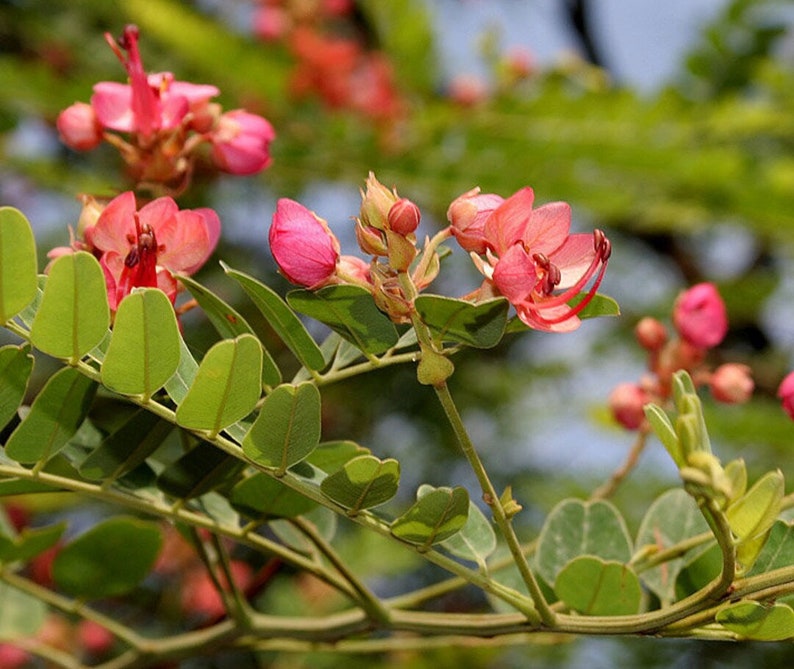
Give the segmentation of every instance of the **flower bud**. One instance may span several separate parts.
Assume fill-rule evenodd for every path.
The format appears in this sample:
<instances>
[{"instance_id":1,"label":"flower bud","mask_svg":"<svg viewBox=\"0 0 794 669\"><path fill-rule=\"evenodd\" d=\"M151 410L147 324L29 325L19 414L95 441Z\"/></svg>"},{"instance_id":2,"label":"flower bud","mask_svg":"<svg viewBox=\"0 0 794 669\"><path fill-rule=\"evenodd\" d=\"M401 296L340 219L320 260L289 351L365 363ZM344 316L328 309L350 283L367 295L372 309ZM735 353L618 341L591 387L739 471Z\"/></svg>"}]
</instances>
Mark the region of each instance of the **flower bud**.
<instances>
[{"instance_id":1,"label":"flower bud","mask_svg":"<svg viewBox=\"0 0 794 669\"><path fill-rule=\"evenodd\" d=\"M358 244L361 250L366 254L374 256L384 256L388 255L388 251L383 233L376 228L364 224L358 220L355 228L355 232Z\"/></svg>"},{"instance_id":2,"label":"flower bud","mask_svg":"<svg viewBox=\"0 0 794 669\"><path fill-rule=\"evenodd\" d=\"M668 337L667 329L659 320L649 317L644 317L635 325L635 336L639 344L645 349L649 351L657 351L663 347L667 341Z\"/></svg>"},{"instance_id":3,"label":"flower bud","mask_svg":"<svg viewBox=\"0 0 794 669\"><path fill-rule=\"evenodd\" d=\"M72 149L83 151L94 149L101 143L103 137L102 128L98 120L94 109L90 104L78 102L62 110L57 119L56 125L63 142Z\"/></svg>"},{"instance_id":4,"label":"flower bud","mask_svg":"<svg viewBox=\"0 0 794 669\"><path fill-rule=\"evenodd\" d=\"M421 216L421 212L416 204L406 198L399 198L389 210L387 218L388 226L392 231L400 235L406 236L415 232L419 224Z\"/></svg>"},{"instance_id":5,"label":"flower bud","mask_svg":"<svg viewBox=\"0 0 794 669\"><path fill-rule=\"evenodd\" d=\"M360 217L362 224L381 230L386 230L388 221L388 215L391 208L398 200L396 194L389 190L375 178L374 173L370 172L366 182L366 191L362 192L362 203L360 213Z\"/></svg>"},{"instance_id":6,"label":"flower bud","mask_svg":"<svg viewBox=\"0 0 794 669\"><path fill-rule=\"evenodd\" d=\"M709 382L711 394L717 401L730 404L746 403L752 395L754 388L754 382L751 375L751 370L749 366L737 363L727 363L720 366L713 372Z\"/></svg>"},{"instance_id":7,"label":"flower bud","mask_svg":"<svg viewBox=\"0 0 794 669\"><path fill-rule=\"evenodd\" d=\"M370 264L358 256L341 255L337 267L337 277L342 281L348 283L356 283L360 285L364 285L371 284L370 269Z\"/></svg>"},{"instance_id":8,"label":"flower bud","mask_svg":"<svg viewBox=\"0 0 794 669\"><path fill-rule=\"evenodd\" d=\"M638 429L645 419L643 407L650 400L644 389L633 383L626 382L617 385L609 395L609 405L612 413L617 422L627 429L632 430Z\"/></svg>"},{"instance_id":9,"label":"flower bud","mask_svg":"<svg viewBox=\"0 0 794 669\"><path fill-rule=\"evenodd\" d=\"M211 156L214 164L222 170L237 175L249 175L257 173L269 166L271 159L269 151L269 144L276 136L271 124L263 117L240 110L234 110L221 115L215 128L209 137L213 145Z\"/></svg>"},{"instance_id":10,"label":"flower bud","mask_svg":"<svg viewBox=\"0 0 794 669\"><path fill-rule=\"evenodd\" d=\"M794 420L794 372L790 372L783 380L780 385L777 392L777 396L781 399L782 407L787 414Z\"/></svg>"},{"instance_id":11,"label":"flower bud","mask_svg":"<svg viewBox=\"0 0 794 669\"><path fill-rule=\"evenodd\" d=\"M89 241L90 233L86 235L87 231L91 230L95 225L106 205L99 202L92 195L82 194L77 197L83 204L77 225L77 235Z\"/></svg>"},{"instance_id":12,"label":"flower bud","mask_svg":"<svg viewBox=\"0 0 794 669\"><path fill-rule=\"evenodd\" d=\"M697 347L704 348L712 348L721 343L727 332L728 326L727 315L725 305L715 286L710 283L700 283L683 292L676 300L673 311L673 318L674 324L680 335L684 340Z\"/></svg>"},{"instance_id":13,"label":"flower bud","mask_svg":"<svg viewBox=\"0 0 794 669\"><path fill-rule=\"evenodd\" d=\"M298 202L284 198L278 201L269 234L271 252L282 274L291 282L309 288L318 288L327 283L334 276L339 258L339 242L330 230L326 222Z\"/></svg>"},{"instance_id":14,"label":"flower bud","mask_svg":"<svg viewBox=\"0 0 794 669\"><path fill-rule=\"evenodd\" d=\"M480 254L485 253L487 246L484 233L486 219L504 200L501 196L494 194L480 194L480 188L475 188L460 196L451 203L447 212L447 217L452 227L452 231L458 243L464 250Z\"/></svg>"}]
</instances>

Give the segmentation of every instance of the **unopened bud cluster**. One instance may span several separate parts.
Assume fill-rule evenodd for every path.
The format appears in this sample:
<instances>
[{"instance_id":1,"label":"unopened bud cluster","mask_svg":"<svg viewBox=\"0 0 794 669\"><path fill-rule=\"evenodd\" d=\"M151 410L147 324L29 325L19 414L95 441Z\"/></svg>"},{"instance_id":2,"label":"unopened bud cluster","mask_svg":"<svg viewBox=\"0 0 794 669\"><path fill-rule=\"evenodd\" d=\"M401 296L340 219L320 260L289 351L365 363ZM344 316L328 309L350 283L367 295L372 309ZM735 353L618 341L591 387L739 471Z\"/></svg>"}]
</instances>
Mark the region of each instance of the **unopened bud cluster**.
<instances>
[{"instance_id":1,"label":"unopened bud cluster","mask_svg":"<svg viewBox=\"0 0 794 669\"><path fill-rule=\"evenodd\" d=\"M672 318L675 334L671 336L666 326L658 320L650 317L642 318L635 327L635 336L638 342L648 353L648 373L638 382L624 382L615 387L610 395L609 402L613 417L624 427L631 430L640 428L645 422L644 406L649 403L666 404L671 396L673 375L680 370L688 371L696 386L708 386L713 397L719 402L733 404L749 401L754 389L751 370L747 365L736 363L724 363L712 371L706 363L708 351L722 343L728 329L727 313L724 303L715 286L710 283L700 283L681 293L674 303Z\"/></svg>"}]
</instances>

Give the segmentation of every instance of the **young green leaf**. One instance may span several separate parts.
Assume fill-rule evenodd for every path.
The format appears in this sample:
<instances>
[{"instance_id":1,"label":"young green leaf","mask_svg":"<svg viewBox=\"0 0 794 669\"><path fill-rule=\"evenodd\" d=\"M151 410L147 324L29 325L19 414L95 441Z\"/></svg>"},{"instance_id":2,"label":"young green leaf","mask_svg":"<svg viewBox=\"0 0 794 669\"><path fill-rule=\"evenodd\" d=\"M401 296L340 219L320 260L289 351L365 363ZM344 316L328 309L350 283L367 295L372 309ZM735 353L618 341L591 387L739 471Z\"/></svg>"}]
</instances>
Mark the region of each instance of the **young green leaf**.
<instances>
[{"instance_id":1,"label":"young green leaf","mask_svg":"<svg viewBox=\"0 0 794 669\"><path fill-rule=\"evenodd\" d=\"M460 531L444 541L440 544L449 552L457 557L477 563L481 570L486 571L487 567L486 562L487 558L495 551L497 544L496 536L492 525L477 505L470 500L468 517L466 523ZM422 493L422 489L429 486L420 486L420 496Z\"/></svg>"},{"instance_id":2,"label":"young green leaf","mask_svg":"<svg viewBox=\"0 0 794 669\"><path fill-rule=\"evenodd\" d=\"M234 339L220 341L209 350L201 362L195 379L176 411L176 422L185 428L208 431L212 434L218 434L222 429L243 418L253 411L261 394L262 360L262 349L258 339L251 334L243 334Z\"/></svg>"},{"instance_id":3,"label":"young green leaf","mask_svg":"<svg viewBox=\"0 0 794 669\"><path fill-rule=\"evenodd\" d=\"M381 460L372 455L360 455L346 462L341 468L324 479L320 486L323 494L347 509L349 515L353 516L363 509L371 508L384 503L397 494L400 472L399 462L393 459Z\"/></svg>"},{"instance_id":4,"label":"young green leaf","mask_svg":"<svg viewBox=\"0 0 794 669\"><path fill-rule=\"evenodd\" d=\"M126 395L138 395L149 398L171 378L178 368L180 359L180 341L174 308L165 293L154 288L135 289L121 301L117 310L112 337L101 371L102 383L113 391Z\"/></svg>"},{"instance_id":5,"label":"young green leaf","mask_svg":"<svg viewBox=\"0 0 794 669\"><path fill-rule=\"evenodd\" d=\"M391 531L394 536L403 541L418 545L420 551L426 550L432 545L448 539L462 529L467 521L469 510L469 497L465 488L459 487L452 488L439 487L419 497L412 507L392 523Z\"/></svg>"},{"instance_id":6,"label":"young green leaf","mask_svg":"<svg viewBox=\"0 0 794 669\"><path fill-rule=\"evenodd\" d=\"M322 352L297 316L282 298L272 289L246 274L237 271L221 263L226 274L238 282L248 295L276 333L297 358L303 366L316 371L323 369L326 365Z\"/></svg>"},{"instance_id":7,"label":"young green leaf","mask_svg":"<svg viewBox=\"0 0 794 669\"><path fill-rule=\"evenodd\" d=\"M416 297L415 306L423 322L427 325L438 340L459 343L478 348L491 348L500 342L505 330L509 305L505 298L497 298L476 304L463 300L434 295L425 294Z\"/></svg>"},{"instance_id":8,"label":"young green leaf","mask_svg":"<svg viewBox=\"0 0 794 669\"><path fill-rule=\"evenodd\" d=\"M629 566L618 562L585 555L574 559L560 571L554 585L555 594L570 608L584 615L608 616L631 615L639 612L642 601L642 590L637 576Z\"/></svg>"},{"instance_id":9,"label":"young green leaf","mask_svg":"<svg viewBox=\"0 0 794 669\"><path fill-rule=\"evenodd\" d=\"M539 573L549 585L554 584L560 571L572 560L583 555L588 555L627 564L632 556L632 545L624 519L611 503L601 500L593 502L585 502L575 499L566 499L561 502L551 511L541 531L536 556L536 564Z\"/></svg>"},{"instance_id":10,"label":"young green leaf","mask_svg":"<svg viewBox=\"0 0 794 669\"><path fill-rule=\"evenodd\" d=\"M25 308L35 298L37 287L37 262L35 240L31 226L23 214L17 209L10 207L0 207L0 324L5 323Z\"/></svg>"},{"instance_id":11,"label":"young green leaf","mask_svg":"<svg viewBox=\"0 0 794 669\"><path fill-rule=\"evenodd\" d=\"M153 522L119 516L104 521L68 543L58 552L52 565L53 577L57 585L71 595L88 599L96 599L124 594L138 585L148 574L154 565L162 543L162 539L158 525Z\"/></svg>"},{"instance_id":12,"label":"young green leaf","mask_svg":"<svg viewBox=\"0 0 794 669\"><path fill-rule=\"evenodd\" d=\"M110 318L104 274L97 260L89 253L81 251L76 253L62 256L54 261L50 268L41 303L31 326L31 344L49 355L76 362L101 342L109 328Z\"/></svg>"},{"instance_id":13,"label":"young green leaf","mask_svg":"<svg viewBox=\"0 0 794 669\"><path fill-rule=\"evenodd\" d=\"M767 531L772 525L780 511L784 488L783 474L778 470L768 472L751 487L743 496L728 507L726 514L731 529L740 541L751 539Z\"/></svg>"},{"instance_id":14,"label":"young green leaf","mask_svg":"<svg viewBox=\"0 0 794 669\"><path fill-rule=\"evenodd\" d=\"M321 429L321 401L319 392L314 384L307 382L296 385L285 384L278 387L269 394L262 403L258 417L243 441L242 446L244 453L255 462L262 466L276 469L276 475L283 475L287 468L307 457L319 444Z\"/></svg>"},{"instance_id":15,"label":"young green leaf","mask_svg":"<svg viewBox=\"0 0 794 669\"><path fill-rule=\"evenodd\" d=\"M29 346L21 346L7 345L0 348L0 429L6 426L16 413L24 398L34 361Z\"/></svg>"},{"instance_id":16,"label":"young green leaf","mask_svg":"<svg viewBox=\"0 0 794 669\"><path fill-rule=\"evenodd\" d=\"M352 285L331 285L316 291L300 290L291 291L286 297L288 303L292 308L325 324L364 352L373 355L382 354L395 345L399 337L393 324L386 315L377 308L370 292L363 287Z\"/></svg>"},{"instance_id":17,"label":"young green leaf","mask_svg":"<svg viewBox=\"0 0 794 669\"><path fill-rule=\"evenodd\" d=\"M794 637L794 610L788 605L779 603L769 604L745 600L723 606L716 614L715 620L729 630L737 634L743 639L765 641L780 641Z\"/></svg>"},{"instance_id":18,"label":"young green leaf","mask_svg":"<svg viewBox=\"0 0 794 669\"><path fill-rule=\"evenodd\" d=\"M227 303L208 289L190 277L179 275L180 280L196 300L216 330L223 339L232 339L243 334L250 334L257 336L253 329L243 316ZM281 372L269 352L262 346L263 359L262 368L262 383L269 387L277 386L282 380Z\"/></svg>"},{"instance_id":19,"label":"young green leaf","mask_svg":"<svg viewBox=\"0 0 794 669\"><path fill-rule=\"evenodd\" d=\"M24 464L34 463L40 460L46 460L63 448L75 433L87 415L97 389L97 384L74 368L64 367L51 377L35 399L28 414L9 437L5 447L5 453L11 459Z\"/></svg>"}]
</instances>

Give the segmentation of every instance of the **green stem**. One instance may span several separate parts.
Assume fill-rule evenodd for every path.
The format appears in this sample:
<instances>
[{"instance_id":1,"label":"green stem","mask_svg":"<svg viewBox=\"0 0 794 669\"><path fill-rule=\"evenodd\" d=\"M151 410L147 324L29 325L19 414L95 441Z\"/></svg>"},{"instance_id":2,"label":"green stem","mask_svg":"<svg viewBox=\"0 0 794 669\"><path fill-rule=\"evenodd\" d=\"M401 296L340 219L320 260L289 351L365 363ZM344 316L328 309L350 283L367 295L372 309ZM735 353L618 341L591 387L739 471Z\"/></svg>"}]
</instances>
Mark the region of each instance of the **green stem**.
<instances>
[{"instance_id":1,"label":"green stem","mask_svg":"<svg viewBox=\"0 0 794 669\"><path fill-rule=\"evenodd\" d=\"M531 569L510 521L505 512L501 501L470 438L449 390L448 386L445 382L433 387L461 447L480 484L484 500L492 510L495 522L500 529L508 545L511 554L543 623L548 627L555 628L556 615L549 606Z\"/></svg>"},{"instance_id":2,"label":"green stem","mask_svg":"<svg viewBox=\"0 0 794 669\"><path fill-rule=\"evenodd\" d=\"M317 548L331 563L348 582L357 595L356 601L372 620L383 625L388 625L391 615L389 609L367 587L346 564L333 548L317 530L314 524L300 517L290 519L294 525L313 542Z\"/></svg>"}]
</instances>

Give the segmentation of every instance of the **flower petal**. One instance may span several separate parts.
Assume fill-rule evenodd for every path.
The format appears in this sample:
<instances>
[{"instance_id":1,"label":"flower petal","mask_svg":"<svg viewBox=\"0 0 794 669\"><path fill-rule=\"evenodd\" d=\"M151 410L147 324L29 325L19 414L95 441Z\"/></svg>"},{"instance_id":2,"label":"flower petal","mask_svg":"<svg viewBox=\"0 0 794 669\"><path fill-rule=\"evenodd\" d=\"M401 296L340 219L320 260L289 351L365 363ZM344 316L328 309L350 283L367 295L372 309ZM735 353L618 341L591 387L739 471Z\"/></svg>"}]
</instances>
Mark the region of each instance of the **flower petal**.
<instances>
[{"instance_id":1,"label":"flower petal","mask_svg":"<svg viewBox=\"0 0 794 669\"><path fill-rule=\"evenodd\" d=\"M534 192L529 186L521 189L507 199L492 212L485 224L485 238L497 255L502 255L514 244L522 238L532 216L532 204L534 200Z\"/></svg>"},{"instance_id":2,"label":"flower petal","mask_svg":"<svg viewBox=\"0 0 794 669\"><path fill-rule=\"evenodd\" d=\"M85 233L88 243L103 252L114 251L125 257L130 248L129 235L135 236L136 232L134 216L136 212L135 194L131 191L127 191L114 198L102 211L93 227L87 228Z\"/></svg>"},{"instance_id":3,"label":"flower petal","mask_svg":"<svg viewBox=\"0 0 794 669\"><path fill-rule=\"evenodd\" d=\"M532 253L543 253L550 257L566 240L570 228L571 218L571 206L564 202L552 202L535 209L532 213L531 218L523 233L523 241Z\"/></svg>"}]
</instances>

